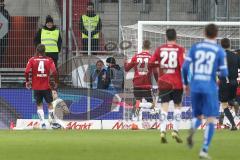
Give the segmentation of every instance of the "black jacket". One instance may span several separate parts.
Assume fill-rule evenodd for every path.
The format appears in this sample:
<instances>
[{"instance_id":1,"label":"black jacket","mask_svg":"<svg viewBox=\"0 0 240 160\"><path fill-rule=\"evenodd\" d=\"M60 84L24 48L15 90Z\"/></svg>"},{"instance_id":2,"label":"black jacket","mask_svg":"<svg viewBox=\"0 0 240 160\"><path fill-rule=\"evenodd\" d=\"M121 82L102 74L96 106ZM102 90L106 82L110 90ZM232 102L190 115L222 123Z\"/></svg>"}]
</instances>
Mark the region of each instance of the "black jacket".
<instances>
[{"instance_id":1,"label":"black jacket","mask_svg":"<svg viewBox=\"0 0 240 160\"><path fill-rule=\"evenodd\" d=\"M237 79L238 77L238 69L240 69L240 56L239 56L233 52L228 50L226 50L227 56L227 61L229 74L228 78L231 79Z\"/></svg>"},{"instance_id":2,"label":"black jacket","mask_svg":"<svg viewBox=\"0 0 240 160\"><path fill-rule=\"evenodd\" d=\"M110 84L112 84L114 88L119 89L120 89L120 90L124 88L124 73L122 69L119 65L115 64L114 66L110 67L107 68L106 77L107 85L109 88Z\"/></svg>"},{"instance_id":3,"label":"black jacket","mask_svg":"<svg viewBox=\"0 0 240 160\"><path fill-rule=\"evenodd\" d=\"M95 30L91 32L91 37L96 34L100 32L102 28L102 25L101 18L99 18L99 22ZM80 27L80 32L85 34L88 35L88 31L84 26L82 16L80 18L80 25L79 23ZM94 13L92 14L86 14L87 16L92 17L96 16L96 14Z\"/></svg>"},{"instance_id":4,"label":"black jacket","mask_svg":"<svg viewBox=\"0 0 240 160\"><path fill-rule=\"evenodd\" d=\"M42 29L46 29L47 30L52 31L56 29L57 29L55 25L52 29L51 27L51 29L46 27L47 26L43 26L43 27L39 29L35 36L34 41L35 46L36 46L41 43L41 35ZM57 43L59 51L60 52L61 51L62 41L61 35L59 32L59 35Z\"/></svg>"},{"instance_id":5,"label":"black jacket","mask_svg":"<svg viewBox=\"0 0 240 160\"><path fill-rule=\"evenodd\" d=\"M229 79L230 84L235 85L237 85L238 71L239 68L240 70L240 56L229 50L225 50L226 52L227 63L229 75L228 76L228 81ZM222 77L218 79L220 79L220 82L225 83L227 82L227 79Z\"/></svg>"}]
</instances>

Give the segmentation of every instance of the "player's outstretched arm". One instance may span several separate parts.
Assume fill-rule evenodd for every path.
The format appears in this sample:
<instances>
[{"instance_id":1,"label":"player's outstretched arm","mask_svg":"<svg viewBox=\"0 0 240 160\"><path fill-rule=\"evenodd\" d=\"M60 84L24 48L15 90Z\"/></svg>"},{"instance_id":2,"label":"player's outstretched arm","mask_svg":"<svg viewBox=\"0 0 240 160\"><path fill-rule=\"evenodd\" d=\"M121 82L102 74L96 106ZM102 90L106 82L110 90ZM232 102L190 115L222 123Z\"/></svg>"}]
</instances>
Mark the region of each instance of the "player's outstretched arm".
<instances>
[{"instance_id":1,"label":"player's outstretched arm","mask_svg":"<svg viewBox=\"0 0 240 160\"><path fill-rule=\"evenodd\" d=\"M127 72L137 65L137 64L136 60L135 55L128 64L127 58L126 60L125 58L124 67L125 71Z\"/></svg>"}]
</instances>

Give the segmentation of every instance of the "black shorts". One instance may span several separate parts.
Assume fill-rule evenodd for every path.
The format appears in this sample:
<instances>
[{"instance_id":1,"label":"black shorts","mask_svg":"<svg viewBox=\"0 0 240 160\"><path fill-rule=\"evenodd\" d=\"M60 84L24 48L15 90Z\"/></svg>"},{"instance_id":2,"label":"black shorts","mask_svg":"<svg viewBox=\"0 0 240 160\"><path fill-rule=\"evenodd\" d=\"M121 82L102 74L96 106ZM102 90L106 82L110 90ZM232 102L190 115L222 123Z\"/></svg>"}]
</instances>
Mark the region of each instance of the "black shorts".
<instances>
[{"instance_id":1,"label":"black shorts","mask_svg":"<svg viewBox=\"0 0 240 160\"><path fill-rule=\"evenodd\" d=\"M173 100L174 104L180 104L182 101L183 90L181 89L176 89L172 90L160 90L159 93L159 97L158 102L161 103L165 103L170 101Z\"/></svg>"},{"instance_id":2,"label":"black shorts","mask_svg":"<svg viewBox=\"0 0 240 160\"><path fill-rule=\"evenodd\" d=\"M134 91L133 91L135 99L138 100L142 100L142 98L144 98L149 102L153 102L152 94L150 89L136 88L134 88Z\"/></svg>"},{"instance_id":3,"label":"black shorts","mask_svg":"<svg viewBox=\"0 0 240 160\"><path fill-rule=\"evenodd\" d=\"M36 101L37 105L41 104L42 102L43 104L43 97L47 104L48 103L52 103L53 101L52 92L49 88L49 90L34 90L34 98Z\"/></svg>"},{"instance_id":4,"label":"black shorts","mask_svg":"<svg viewBox=\"0 0 240 160\"><path fill-rule=\"evenodd\" d=\"M219 87L219 98L221 102L229 102L235 99L236 98L237 86L237 81L230 81L230 83L222 82L220 82Z\"/></svg>"}]
</instances>

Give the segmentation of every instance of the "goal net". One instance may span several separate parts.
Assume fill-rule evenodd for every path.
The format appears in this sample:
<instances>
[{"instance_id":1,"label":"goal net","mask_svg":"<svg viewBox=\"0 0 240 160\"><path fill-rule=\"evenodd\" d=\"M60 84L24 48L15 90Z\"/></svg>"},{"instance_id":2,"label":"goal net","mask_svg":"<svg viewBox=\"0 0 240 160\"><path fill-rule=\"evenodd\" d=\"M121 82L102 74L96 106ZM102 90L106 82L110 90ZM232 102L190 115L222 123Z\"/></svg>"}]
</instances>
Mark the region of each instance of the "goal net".
<instances>
[{"instance_id":1,"label":"goal net","mask_svg":"<svg viewBox=\"0 0 240 160\"><path fill-rule=\"evenodd\" d=\"M183 46L187 49L189 49L193 43L201 41L204 39L204 28L207 24L212 23L216 24L219 28L218 40L225 38L229 38L231 41L231 45L232 49L239 49L240 45L240 22L208 22L186 21L139 21L138 23L133 25L123 26L122 29L123 40L132 42L132 47L124 51L126 55L130 56L137 52L141 51L142 45L143 40L150 40L151 44L151 49L153 53L156 47L166 42L165 35L166 29L170 28L174 28L177 32L177 43Z\"/></svg>"},{"instance_id":2,"label":"goal net","mask_svg":"<svg viewBox=\"0 0 240 160\"><path fill-rule=\"evenodd\" d=\"M216 24L219 29L218 37L218 41L223 38L229 38L231 41L231 46L232 50L239 49L240 45L240 22L198 22L194 21L194 22L187 21L181 22L183 21L139 21L137 24L125 26L122 27L122 35L124 41L128 41L132 43L132 47L124 50L124 54L130 59L136 52L140 52L142 48L142 44L144 40L149 40L151 43L151 53L154 53L155 49L162 44L166 42L165 33L167 28L174 28L177 33L177 43L183 46L187 50L196 42L202 41L204 38L204 29L207 24L212 23ZM189 97L184 97L183 102L183 106L190 108L189 107L191 103ZM127 87L132 87L131 81L133 77L128 73L126 77L128 84L124 85Z\"/></svg>"}]
</instances>

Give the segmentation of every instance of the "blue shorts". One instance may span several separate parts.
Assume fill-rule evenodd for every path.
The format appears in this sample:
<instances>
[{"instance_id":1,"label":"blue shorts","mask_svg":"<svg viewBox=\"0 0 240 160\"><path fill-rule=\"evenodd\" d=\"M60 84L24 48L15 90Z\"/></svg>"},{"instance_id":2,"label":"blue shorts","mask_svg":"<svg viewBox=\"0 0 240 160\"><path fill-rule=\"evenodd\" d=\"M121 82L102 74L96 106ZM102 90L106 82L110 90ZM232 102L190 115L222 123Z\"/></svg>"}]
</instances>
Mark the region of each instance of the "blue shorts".
<instances>
[{"instance_id":1,"label":"blue shorts","mask_svg":"<svg viewBox=\"0 0 240 160\"><path fill-rule=\"evenodd\" d=\"M219 104L218 93L203 93L191 92L191 96L192 108L193 116L196 117L201 116L199 115L204 115L206 117L215 117L219 116Z\"/></svg>"}]
</instances>

